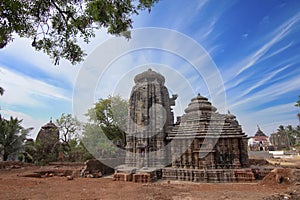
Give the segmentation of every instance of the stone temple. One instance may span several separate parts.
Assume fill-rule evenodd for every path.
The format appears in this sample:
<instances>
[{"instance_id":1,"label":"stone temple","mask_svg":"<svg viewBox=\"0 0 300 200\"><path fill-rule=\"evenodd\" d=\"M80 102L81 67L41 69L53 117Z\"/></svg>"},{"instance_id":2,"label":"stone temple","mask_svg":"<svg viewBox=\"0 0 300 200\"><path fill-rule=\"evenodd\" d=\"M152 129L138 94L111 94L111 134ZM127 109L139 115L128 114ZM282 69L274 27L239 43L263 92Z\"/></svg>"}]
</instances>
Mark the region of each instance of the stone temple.
<instances>
[{"instance_id":1,"label":"stone temple","mask_svg":"<svg viewBox=\"0 0 300 200\"><path fill-rule=\"evenodd\" d=\"M133 87L129 102L129 116L128 129L126 139L127 143L126 146L127 152L125 161L127 166L140 168L145 167L159 167L164 166L168 163L169 152L167 152L165 147L167 144L167 136L174 124L174 119L171 107L175 105L175 99L178 97L175 95L171 98L169 98L169 94L167 89L164 85L165 80L163 76L151 70L149 70L136 76L134 80L136 85Z\"/></svg>"},{"instance_id":2,"label":"stone temple","mask_svg":"<svg viewBox=\"0 0 300 200\"><path fill-rule=\"evenodd\" d=\"M177 118L177 122L174 124L174 117L171 106L175 106L175 102L177 95L170 96L165 85L165 78L160 74L150 69L134 77L135 85L132 90L129 101L128 122L128 128L126 138L126 152L125 165L117 167L114 176L116 180L132 181L137 182L149 182L161 178L169 180L182 180L198 182L219 182L250 181L254 180L254 175L248 166L247 137L238 122L235 116L231 114L219 114L214 106L204 97L199 94L193 98L185 110L185 114Z\"/></svg>"},{"instance_id":3,"label":"stone temple","mask_svg":"<svg viewBox=\"0 0 300 200\"><path fill-rule=\"evenodd\" d=\"M36 140L38 144L39 142L41 147L40 151L45 155L52 153L57 145L59 144L59 130L57 126L52 122L52 118L49 122L41 127L40 132L39 130Z\"/></svg>"}]
</instances>

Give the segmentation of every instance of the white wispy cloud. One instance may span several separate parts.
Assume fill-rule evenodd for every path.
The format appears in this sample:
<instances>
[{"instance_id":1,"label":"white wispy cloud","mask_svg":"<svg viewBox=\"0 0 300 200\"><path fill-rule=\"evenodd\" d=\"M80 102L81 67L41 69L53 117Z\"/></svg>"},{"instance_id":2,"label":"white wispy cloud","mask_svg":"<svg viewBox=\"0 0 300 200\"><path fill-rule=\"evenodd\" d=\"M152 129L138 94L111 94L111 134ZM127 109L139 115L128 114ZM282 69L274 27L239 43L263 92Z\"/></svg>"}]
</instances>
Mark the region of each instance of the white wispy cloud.
<instances>
[{"instance_id":1,"label":"white wispy cloud","mask_svg":"<svg viewBox=\"0 0 300 200\"><path fill-rule=\"evenodd\" d=\"M268 119L268 120L272 121L277 118L277 116L285 115L286 114L290 114L292 112L296 112L297 110L297 108L293 105L296 103L292 102L289 102L291 103L287 103L280 105L274 105L267 108L263 109L260 110L255 112L254 115L258 116L262 115L266 116L270 116L272 118Z\"/></svg>"},{"instance_id":2,"label":"white wispy cloud","mask_svg":"<svg viewBox=\"0 0 300 200\"><path fill-rule=\"evenodd\" d=\"M288 49L292 46L294 42L292 42L288 43L287 45L285 45L281 48L280 48L273 52L264 56L261 60L262 61L266 60L275 56L281 53L282 52L283 52Z\"/></svg>"},{"instance_id":3,"label":"white wispy cloud","mask_svg":"<svg viewBox=\"0 0 300 200\"><path fill-rule=\"evenodd\" d=\"M248 88L242 92L239 96L239 98L241 98L248 94L257 88L263 85L280 73L285 70L291 66L293 65L291 64L289 64L272 72L268 75L262 78L260 81L256 82L257 83L253 85L249 88Z\"/></svg>"},{"instance_id":4,"label":"white wispy cloud","mask_svg":"<svg viewBox=\"0 0 300 200\"><path fill-rule=\"evenodd\" d=\"M292 116L292 117L285 120L278 120L278 119L275 121L269 123L265 123L263 126L269 135L270 134L276 132L277 132L278 127L281 125L286 126L288 125L297 126L298 122L299 122L296 118L296 116Z\"/></svg>"},{"instance_id":5,"label":"white wispy cloud","mask_svg":"<svg viewBox=\"0 0 300 200\"><path fill-rule=\"evenodd\" d=\"M211 46L217 38L219 38L223 33L224 32L220 29L216 30L217 26L217 23L221 20L223 15L236 3L235 1L231 1L230 3L226 2L226 4L224 4L220 3L219 5L215 7L215 9L211 11L208 15L204 16L200 14L199 13L201 13L201 11L198 13L200 16L200 23L202 24L193 35L198 40L199 40L200 44L206 44L206 49L210 52L214 50L214 47ZM199 23L199 19L197 19L198 24ZM220 46L219 43L218 46Z\"/></svg>"},{"instance_id":6,"label":"white wispy cloud","mask_svg":"<svg viewBox=\"0 0 300 200\"><path fill-rule=\"evenodd\" d=\"M264 44L256 51L244 60L242 62L242 68L241 66L237 67L240 69L235 73L234 77L239 75L248 69L256 64L273 46L279 42L284 38L290 33L294 30L292 28L300 19L300 13L298 13L286 21L280 26L273 31L269 36L268 34L268 38L272 38L271 40ZM279 51L276 52L279 53L283 50L282 49ZM273 55L271 56L274 56L274 52Z\"/></svg>"},{"instance_id":7,"label":"white wispy cloud","mask_svg":"<svg viewBox=\"0 0 300 200\"><path fill-rule=\"evenodd\" d=\"M205 31L204 29L203 32L202 31L200 41L203 41L208 38L208 37L215 29L216 24L220 17L220 16L213 16L208 25L208 26L205 27ZM218 14L220 15L220 13Z\"/></svg>"},{"instance_id":8,"label":"white wispy cloud","mask_svg":"<svg viewBox=\"0 0 300 200\"><path fill-rule=\"evenodd\" d=\"M257 75L256 71L250 71L246 73L244 73L230 80L228 77L224 80L225 82L225 86L227 91L233 90L236 91L236 96L235 94L234 100L236 101L246 94L245 89L246 88L242 88L242 92L238 87L244 83L248 82L249 84L249 80L255 80L257 87L258 85L257 81L258 82L271 83L275 83L288 77L295 75L295 73L291 71L286 71L283 73L279 73L286 69L285 67L288 67L287 68L296 66L298 63L298 55L294 56L292 56L285 59L280 60L278 63L274 64L268 64L270 68L275 69L275 73L277 71L279 72L273 76L274 72L269 73L269 75L262 77L258 75ZM232 75L233 74L234 74L235 69L230 69L227 71L230 71ZM268 79L268 81L264 81L264 79ZM283 70L279 69L283 67L284 68ZM268 78L268 76L272 76L271 78ZM246 91L249 90L247 87ZM264 74L259 74L262 75ZM248 86L243 86L246 87Z\"/></svg>"},{"instance_id":9,"label":"white wispy cloud","mask_svg":"<svg viewBox=\"0 0 300 200\"><path fill-rule=\"evenodd\" d=\"M270 23L270 16L266 15L268 16L263 17L263 18L260 22L261 26L262 25Z\"/></svg>"},{"instance_id":10,"label":"white wispy cloud","mask_svg":"<svg viewBox=\"0 0 300 200\"><path fill-rule=\"evenodd\" d=\"M198 11L202 11L200 10L204 9L205 5L210 1L208 0L201 0L203 1L199 1L196 7L197 12Z\"/></svg>"},{"instance_id":11,"label":"white wispy cloud","mask_svg":"<svg viewBox=\"0 0 300 200\"><path fill-rule=\"evenodd\" d=\"M54 78L57 80L61 80L67 82L71 85L75 82L78 73L80 69L80 66L84 63L80 63L75 66L71 65L69 61L61 59L59 66L55 66L49 56L42 52L34 50L31 45L32 40L25 38L21 38L16 35L14 41L2 50L2 53L9 55L13 58L21 61L19 62L24 62L33 67L42 71L49 76ZM91 52L95 50L100 44L111 37L107 34L105 29L102 29L96 32L96 37L91 39L93 40L87 44L80 40L79 43L83 50L87 53L87 58ZM17 52L22 52L22 57L21 55ZM13 62L10 63L13 64Z\"/></svg>"},{"instance_id":12,"label":"white wispy cloud","mask_svg":"<svg viewBox=\"0 0 300 200\"><path fill-rule=\"evenodd\" d=\"M209 0L202 0L204 1L192 2L186 2L184 12L178 12L174 17L173 15L173 20L174 18L177 20L173 21L173 28L179 30L183 30L191 24L196 18L198 14L202 12L205 7L205 6L209 4ZM196 11L195 9L196 7Z\"/></svg>"},{"instance_id":13,"label":"white wispy cloud","mask_svg":"<svg viewBox=\"0 0 300 200\"><path fill-rule=\"evenodd\" d=\"M296 114L297 112L297 108L295 107L293 102L289 103L287 103L280 105L274 105L264 109L262 109L258 111L247 111L247 113L243 112L237 111L239 113L238 118L243 126L244 132L245 130L247 134L252 135L257 131L256 125L258 124L266 134L270 134L277 129L279 125L291 125L296 126L298 122Z\"/></svg>"},{"instance_id":14,"label":"white wispy cloud","mask_svg":"<svg viewBox=\"0 0 300 200\"><path fill-rule=\"evenodd\" d=\"M294 28L295 24L299 22L300 18L300 14L298 13L292 17L287 20L269 34L268 33L267 38L273 38L265 44L262 44L259 49L240 61L238 63L235 67L232 67L227 70L227 75L225 80L226 89L230 90L234 89L234 93L237 94L232 97L231 102L234 102L233 107L238 105L242 105L246 102L250 102L254 99L258 100L262 97L262 102L266 102L265 96L260 93L256 93L248 98L244 96L261 86L265 84L276 84L269 88L279 88L275 86L279 84L281 88L286 86L278 83L278 80L283 80L285 77L295 75L295 73L292 74L288 72L281 73L288 68L296 66L298 61L298 56L291 56L281 60L279 63L273 64L267 64L271 68L275 70L263 77L255 75L252 71L247 71L247 73L243 73L243 72L256 65L263 61L267 61L281 53L287 50L293 46L294 42L292 41L283 46L276 49L272 52L270 52L271 49L295 30ZM253 85L250 85L245 91L245 87L241 92L240 89L249 85L249 80L253 80ZM295 89L292 85L285 92ZM280 94L275 92L273 95L278 97ZM261 40L258 40L257 45L259 44ZM274 99L272 96L269 100ZM239 86L244 83L244 86ZM239 100L243 98L243 100Z\"/></svg>"},{"instance_id":15,"label":"white wispy cloud","mask_svg":"<svg viewBox=\"0 0 300 200\"><path fill-rule=\"evenodd\" d=\"M238 101L237 102L230 105L231 108L236 108L241 106L246 107L253 105L260 105L266 102L270 102L273 100L278 98L279 96L289 92L298 90L299 89L300 81L300 75L297 75L292 78L288 80L283 81L277 84L274 84L251 95L251 96L247 98L243 98L242 100Z\"/></svg>"},{"instance_id":16,"label":"white wispy cloud","mask_svg":"<svg viewBox=\"0 0 300 200\"><path fill-rule=\"evenodd\" d=\"M73 66L66 61L62 59L59 66L54 66L52 62L48 56L45 53L36 51L31 47L31 43L30 39L22 38L15 38L13 43L9 44L3 51L3 54L10 55L13 60L11 60L10 65L14 65L14 60L18 60L20 61L18 62L23 62L29 65L34 69L40 70L49 76L52 76L70 83L72 84L73 81L76 76L78 70L78 66L77 68ZM22 56L21 56L16 52L22 52ZM13 66L12 66L13 69L15 67Z\"/></svg>"},{"instance_id":17,"label":"white wispy cloud","mask_svg":"<svg viewBox=\"0 0 300 200\"><path fill-rule=\"evenodd\" d=\"M5 90L5 95L1 96L1 101L8 104L12 105L33 106L46 106L43 102L37 100L36 97L40 96L41 97L49 98L60 99L64 101L71 101L70 92L66 91L65 90L46 83L40 80L35 79L27 76L21 75L9 70L6 68L0 67L1 73L1 85Z\"/></svg>"}]
</instances>

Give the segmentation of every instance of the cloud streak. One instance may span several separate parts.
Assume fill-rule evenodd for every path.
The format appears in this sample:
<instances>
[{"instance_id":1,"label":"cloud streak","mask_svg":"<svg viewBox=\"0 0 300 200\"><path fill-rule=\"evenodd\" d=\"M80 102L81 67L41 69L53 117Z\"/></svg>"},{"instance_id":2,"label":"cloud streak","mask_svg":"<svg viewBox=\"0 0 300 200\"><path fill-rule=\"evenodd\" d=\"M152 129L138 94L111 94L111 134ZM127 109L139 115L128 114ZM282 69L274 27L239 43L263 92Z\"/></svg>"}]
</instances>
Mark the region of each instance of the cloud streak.
<instances>
[{"instance_id":1,"label":"cloud streak","mask_svg":"<svg viewBox=\"0 0 300 200\"><path fill-rule=\"evenodd\" d=\"M240 70L235 74L235 76L239 76L239 75L247 70L251 67L255 65L259 60L265 56L268 51L276 44L279 42L290 33L294 30L292 28L300 19L300 13L298 13L289 19L276 29L273 32L268 38L272 38L270 41L265 44L250 56L242 63L244 63ZM281 53L282 49L280 51L277 51L277 53ZM274 56L274 55L275 54L271 55ZM267 56L270 57L272 56Z\"/></svg>"},{"instance_id":2,"label":"cloud streak","mask_svg":"<svg viewBox=\"0 0 300 200\"><path fill-rule=\"evenodd\" d=\"M244 91L239 97L239 98L243 98L244 97L251 92L261 86L262 86L277 75L283 71L287 69L293 65L291 64L289 64L285 66L281 68L280 68L275 71L271 73L267 76L262 78L262 79L252 86Z\"/></svg>"},{"instance_id":3,"label":"cloud streak","mask_svg":"<svg viewBox=\"0 0 300 200\"><path fill-rule=\"evenodd\" d=\"M283 81L277 84L272 85L253 94L251 96L235 103L231 104L231 108L244 107L246 108L250 106L251 107L254 105L261 105L266 102L270 102L274 100L284 94L289 92L296 91L299 89L300 79L300 75L298 75L288 80Z\"/></svg>"},{"instance_id":4,"label":"cloud streak","mask_svg":"<svg viewBox=\"0 0 300 200\"><path fill-rule=\"evenodd\" d=\"M1 72L1 85L5 90L5 95L1 98L2 102L13 105L32 106L45 106L45 104L37 99L36 97L50 98L55 99L59 99L63 101L67 101L71 102L70 92L65 90L46 83L42 81L34 79L13 72L5 68L0 67Z\"/></svg>"}]
</instances>

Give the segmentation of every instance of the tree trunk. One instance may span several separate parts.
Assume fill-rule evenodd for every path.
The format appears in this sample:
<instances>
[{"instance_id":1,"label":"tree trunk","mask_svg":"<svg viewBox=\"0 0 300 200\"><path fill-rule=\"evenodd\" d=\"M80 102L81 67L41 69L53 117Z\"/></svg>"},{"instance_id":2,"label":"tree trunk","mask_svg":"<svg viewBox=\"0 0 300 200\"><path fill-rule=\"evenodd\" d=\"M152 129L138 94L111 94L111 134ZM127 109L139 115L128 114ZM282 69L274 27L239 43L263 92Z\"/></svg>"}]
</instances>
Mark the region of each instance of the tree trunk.
<instances>
[{"instance_id":1,"label":"tree trunk","mask_svg":"<svg viewBox=\"0 0 300 200\"><path fill-rule=\"evenodd\" d=\"M4 153L3 156L3 161L7 161L9 155L6 153Z\"/></svg>"}]
</instances>

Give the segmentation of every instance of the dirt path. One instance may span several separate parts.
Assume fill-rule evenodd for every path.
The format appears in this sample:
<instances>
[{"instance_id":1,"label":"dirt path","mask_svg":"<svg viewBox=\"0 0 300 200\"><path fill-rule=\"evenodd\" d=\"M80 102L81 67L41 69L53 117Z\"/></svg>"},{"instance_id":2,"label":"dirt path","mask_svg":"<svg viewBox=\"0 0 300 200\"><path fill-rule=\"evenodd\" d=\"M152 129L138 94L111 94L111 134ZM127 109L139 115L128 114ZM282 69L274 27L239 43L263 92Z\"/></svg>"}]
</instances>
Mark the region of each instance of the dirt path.
<instances>
[{"instance_id":1,"label":"dirt path","mask_svg":"<svg viewBox=\"0 0 300 200\"><path fill-rule=\"evenodd\" d=\"M23 169L0 170L0 199L111 199L150 200L154 199L161 200L166 200L170 199L179 200L184 199L188 200L197 199L218 199L222 200L229 199L261 199L271 194L278 193L285 191L288 186L276 184L270 186L253 183L234 183L204 184L172 181L169 183L165 181L161 181L150 184L145 184L126 182L116 182L109 178L101 178L97 179L87 178L78 178L68 181L66 177L57 177L39 178L21 177L26 173L36 170L37 168Z\"/></svg>"}]
</instances>

